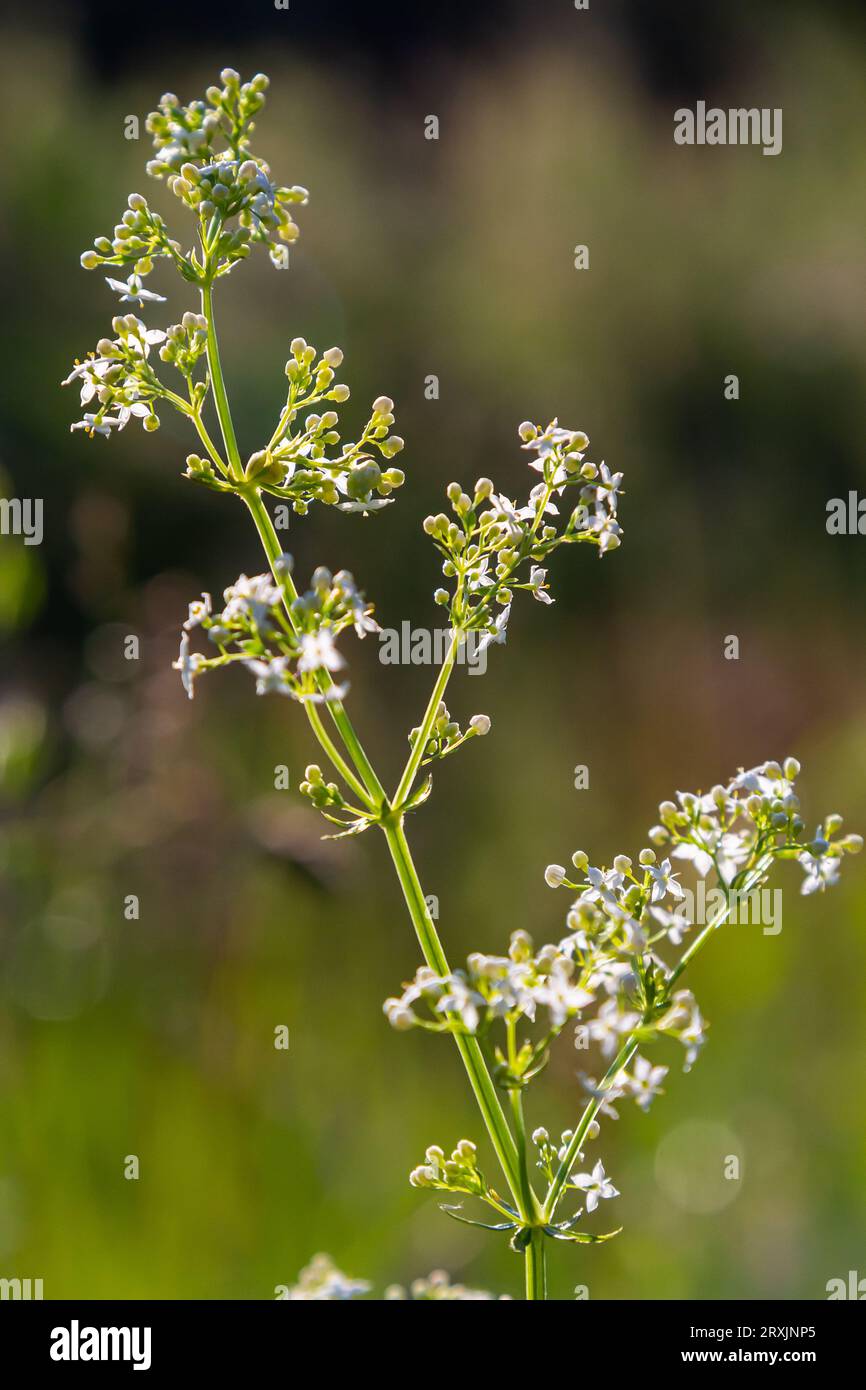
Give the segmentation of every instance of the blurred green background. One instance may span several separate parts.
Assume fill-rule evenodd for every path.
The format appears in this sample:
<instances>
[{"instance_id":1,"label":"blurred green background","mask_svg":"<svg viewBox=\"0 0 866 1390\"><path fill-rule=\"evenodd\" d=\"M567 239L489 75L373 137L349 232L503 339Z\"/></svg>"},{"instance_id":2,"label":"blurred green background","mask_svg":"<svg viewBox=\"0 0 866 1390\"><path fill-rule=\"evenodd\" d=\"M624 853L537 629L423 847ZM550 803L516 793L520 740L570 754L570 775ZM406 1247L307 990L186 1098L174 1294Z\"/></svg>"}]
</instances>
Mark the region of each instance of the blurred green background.
<instances>
[{"instance_id":1,"label":"blurred green background","mask_svg":"<svg viewBox=\"0 0 866 1390\"><path fill-rule=\"evenodd\" d=\"M445 1039L392 1033L380 1005L414 969L419 956L381 840L321 842L322 824L295 791L273 791L274 765L288 764L295 786L314 750L300 711L255 698L243 676L208 681L190 706L170 665L189 598L264 567L246 514L179 476L193 440L166 412L156 437L132 427L108 443L68 434L78 396L57 383L107 329L114 297L77 259L140 188L180 227L181 209L143 174L149 143L124 139L125 116L145 116L165 89L198 96L225 63L273 78L256 143L280 179L312 189L288 273L256 255L219 289L223 359L243 452L262 446L282 401L288 340L345 348L346 429L382 391L395 397L408 481L395 506L367 520L319 509L288 536L301 579L318 563L353 569L386 626L436 624L437 560L419 525L449 482L488 474L512 497L531 483L515 434L523 417L586 429L594 458L626 473L625 546L601 563L583 549L557 557L550 610L523 601L483 680L458 674L448 700L455 715L489 712L495 729L439 771L433 798L408 827L452 962L474 949L499 951L514 927L557 940L566 902L543 887L542 867L582 846L596 863L640 848L658 801L769 757L800 756L807 822L838 809L852 830L866 827L865 539L826 535L826 501L864 485L864 56L862 19L847 5L614 6L579 14L563 1L398 15L379 5L244 11L156 6L141 31L112 29L99 3L3 31L2 490L45 500L45 544L0 538L0 1275L43 1278L46 1297L269 1298L320 1248L380 1288L444 1266L466 1282L518 1294L522 1264L496 1238L450 1222L405 1180L427 1144L481 1136L456 1052ZM666 1096L646 1116L630 1105L596 1145L619 1189L620 1238L596 1250L553 1249L554 1295L588 1284L591 1298L824 1298L827 1280L865 1267L866 875L854 859L833 895L801 901L796 868L786 876L782 934L732 929L701 957L689 980L712 1026L709 1046L688 1078L672 1046ZM380 666L373 643L351 644L351 713L391 783L428 694L429 670ZM674 146L672 110L696 102L784 108L784 153ZM580 1059L565 1036L530 1105L530 1121L556 1131L577 1118ZM150 283L172 298L146 315L153 325L175 321L193 300L162 266ZM726 1153L741 1157L741 1182L719 1181ZM141 661L123 661L122 638L140 634ZM123 899L140 895L141 920L124 921ZM140 1156L140 1181L123 1180L125 1155ZM590 790L573 790L574 765L589 765ZM590 246L590 270L573 269L575 244ZM740 636L740 661L723 659L725 635ZM440 116L439 142L424 140L425 115ZM723 399L726 374L739 375L740 401ZM291 1029L289 1053L272 1047L279 1023ZM439 376L439 400L424 399L427 375Z\"/></svg>"}]
</instances>

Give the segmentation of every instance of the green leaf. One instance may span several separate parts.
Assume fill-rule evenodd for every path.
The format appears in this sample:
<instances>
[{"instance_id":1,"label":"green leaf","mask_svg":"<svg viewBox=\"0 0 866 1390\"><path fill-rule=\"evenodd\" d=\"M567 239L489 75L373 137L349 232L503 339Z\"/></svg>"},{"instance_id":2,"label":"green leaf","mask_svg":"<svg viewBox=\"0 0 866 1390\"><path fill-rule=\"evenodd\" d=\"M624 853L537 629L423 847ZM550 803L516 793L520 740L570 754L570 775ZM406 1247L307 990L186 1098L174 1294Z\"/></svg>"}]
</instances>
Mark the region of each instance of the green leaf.
<instances>
[{"instance_id":1,"label":"green leaf","mask_svg":"<svg viewBox=\"0 0 866 1390\"><path fill-rule=\"evenodd\" d=\"M496 1232L514 1230L514 1222L505 1222L496 1224L488 1223L469 1218L460 1214L462 1207L458 1206L440 1203L440 1209L454 1219L462 1223Z\"/></svg>"},{"instance_id":2,"label":"green leaf","mask_svg":"<svg viewBox=\"0 0 866 1390\"><path fill-rule=\"evenodd\" d=\"M592 1234L585 1232L569 1231L560 1226L559 1228L548 1226L544 1228L546 1234L557 1240L564 1240L582 1244L595 1244L602 1243L621 1233L622 1228L618 1228L612 1232L600 1234Z\"/></svg>"}]
</instances>

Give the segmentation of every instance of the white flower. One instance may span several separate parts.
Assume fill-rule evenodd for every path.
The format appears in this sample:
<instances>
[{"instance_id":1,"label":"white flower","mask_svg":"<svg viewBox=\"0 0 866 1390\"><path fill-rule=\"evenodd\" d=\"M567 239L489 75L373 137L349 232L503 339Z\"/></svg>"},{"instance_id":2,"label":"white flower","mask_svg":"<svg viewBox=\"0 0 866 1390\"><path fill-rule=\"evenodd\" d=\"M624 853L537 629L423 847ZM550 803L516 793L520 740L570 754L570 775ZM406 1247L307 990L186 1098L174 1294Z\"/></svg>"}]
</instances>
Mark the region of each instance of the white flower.
<instances>
[{"instance_id":1,"label":"white flower","mask_svg":"<svg viewBox=\"0 0 866 1390\"><path fill-rule=\"evenodd\" d=\"M597 499L601 501L607 501L611 511L616 511L617 498L624 475L621 471L612 475L606 464L602 463L599 468L599 479L595 490Z\"/></svg>"},{"instance_id":2,"label":"white flower","mask_svg":"<svg viewBox=\"0 0 866 1390\"><path fill-rule=\"evenodd\" d=\"M546 591L546 581L547 569L537 566L532 566L530 574L529 586L534 598L538 601L547 604L552 604L554 601Z\"/></svg>"},{"instance_id":3,"label":"white flower","mask_svg":"<svg viewBox=\"0 0 866 1390\"><path fill-rule=\"evenodd\" d=\"M597 1208L600 1199L610 1199L620 1195L618 1191L606 1176L603 1164L600 1159L593 1168L592 1174L580 1174L573 1178L572 1182L575 1187L584 1191L586 1199L586 1209L589 1214Z\"/></svg>"},{"instance_id":4,"label":"white flower","mask_svg":"<svg viewBox=\"0 0 866 1390\"><path fill-rule=\"evenodd\" d=\"M101 421L97 421L97 415L86 412L82 420L71 425L69 430L74 431L82 429L92 436L98 434L104 437L109 437L112 428L122 428L126 421L119 418L106 417Z\"/></svg>"},{"instance_id":5,"label":"white flower","mask_svg":"<svg viewBox=\"0 0 866 1390\"><path fill-rule=\"evenodd\" d=\"M505 644L507 637L507 626L511 609L510 602L500 612L495 620L494 631L487 631L483 633L477 645L476 654L480 654L492 644Z\"/></svg>"},{"instance_id":6,"label":"white flower","mask_svg":"<svg viewBox=\"0 0 866 1390\"><path fill-rule=\"evenodd\" d=\"M203 620L212 614L212 601L210 593L203 593L201 599L190 602L188 619L183 625L185 629L189 630L200 624Z\"/></svg>"},{"instance_id":7,"label":"white flower","mask_svg":"<svg viewBox=\"0 0 866 1390\"><path fill-rule=\"evenodd\" d=\"M470 988L465 979L460 974L453 974L448 981L448 991L435 1005L437 1012L458 1014L467 1032L473 1033L477 1030L480 1020L479 1007L485 1004L482 996Z\"/></svg>"},{"instance_id":8,"label":"white flower","mask_svg":"<svg viewBox=\"0 0 866 1390\"><path fill-rule=\"evenodd\" d=\"M713 860L711 854L705 849L691 842L681 842L672 850L672 856L687 862L691 862L700 877L706 877L713 868Z\"/></svg>"},{"instance_id":9,"label":"white flower","mask_svg":"<svg viewBox=\"0 0 866 1390\"><path fill-rule=\"evenodd\" d=\"M366 501L354 500L338 503L337 509L347 513L357 513L366 514L379 510L396 500L392 498L372 498Z\"/></svg>"},{"instance_id":10,"label":"white flower","mask_svg":"<svg viewBox=\"0 0 866 1390\"><path fill-rule=\"evenodd\" d=\"M589 1034L592 1039L599 1042L603 1055L610 1056L617 1050L620 1037L630 1032L640 1024L640 1015L632 1011L621 1011L617 1000L613 998L606 1001L599 1009L596 1015L588 1024Z\"/></svg>"},{"instance_id":11,"label":"white flower","mask_svg":"<svg viewBox=\"0 0 866 1390\"><path fill-rule=\"evenodd\" d=\"M135 274L131 274L126 282L106 277L106 283L120 295L121 301L130 302L136 302L142 305L145 301L160 302L165 302L165 297L143 288L141 277Z\"/></svg>"},{"instance_id":12,"label":"white flower","mask_svg":"<svg viewBox=\"0 0 866 1390\"><path fill-rule=\"evenodd\" d=\"M300 692L291 690L292 697L302 703L318 704L323 703L331 703L343 700L348 692L350 683L345 682L340 685L334 685L328 688L324 693L317 691Z\"/></svg>"},{"instance_id":13,"label":"white flower","mask_svg":"<svg viewBox=\"0 0 866 1390\"><path fill-rule=\"evenodd\" d=\"M226 624L245 616L251 616L257 626L262 625L269 611L280 599L280 591L274 586L270 575L262 574L251 577L241 574L235 583L223 591L226 604L222 617Z\"/></svg>"},{"instance_id":14,"label":"white flower","mask_svg":"<svg viewBox=\"0 0 866 1390\"><path fill-rule=\"evenodd\" d=\"M679 1033L679 1039L686 1048L686 1058L684 1066L684 1071L689 1071L697 1058L700 1050L706 1041L705 1024L697 1004L692 997L691 1001L692 1007L691 1016L687 1027Z\"/></svg>"},{"instance_id":15,"label":"white flower","mask_svg":"<svg viewBox=\"0 0 866 1390\"><path fill-rule=\"evenodd\" d=\"M371 1285L366 1281L349 1278L336 1267L330 1257L319 1253L301 1273L297 1284L289 1290L289 1300L325 1300L342 1301L355 1299L369 1292Z\"/></svg>"},{"instance_id":16,"label":"white flower","mask_svg":"<svg viewBox=\"0 0 866 1390\"><path fill-rule=\"evenodd\" d=\"M666 859L659 865L650 864L644 866L651 879L651 902L655 904L663 900L668 894L678 900L684 899L685 894L672 871L670 859Z\"/></svg>"},{"instance_id":17,"label":"white flower","mask_svg":"<svg viewBox=\"0 0 866 1390\"><path fill-rule=\"evenodd\" d=\"M550 1016L550 1023L553 1028L561 1028L567 1019L593 1002L593 995L585 989L575 984L571 979L572 963L568 958L563 957L555 962L553 968L542 984L535 988L535 993L538 1003L547 1008Z\"/></svg>"},{"instance_id":18,"label":"white flower","mask_svg":"<svg viewBox=\"0 0 866 1390\"><path fill-rule=\"evenodd\" d=\"M204 659L199 653L190 653L190 640L188 632L182 632L178 659L173 664L173 669L180 671L183 685L190 699L194 698L194 678Z\"/></svg>"},{"instance_id":19,"label":"white flower","mask_svg":"<svg viewBox=\"0 0 866 1390\"><path fill-rule=\"evenodd\" d=\"M260 696L270 693L278 693L289 697L295 692L285 683L284 678L287 668L287 658L276 658L269 661L264 661L253 659L245 661L244 665L257 676L256 685L256 694Z\"/></svg>"},{"instance_id":20,"label":"white flower","mask_svg":"<svg viewBox=\"0 0 866 1390\"><path fill-rule=\"evenodd\" d=\"M645 1058L637 1056L634 1061L632 1075L623 1075L622 1080L631 1092L642 1110L647 1111L653 1098L661 1093L661 1084L669 1069L663 1066L654 1066Z\"/></svg>"},{"instance_id":21,"label":"white flower","mask_svg":"<svg viewBox=\"0 0 866 1390\"><path fill-rule=\"evenodd\" d=\"M606 1116L615 1120L619 1118L613 1103L622 1097L624 1093L622 1086L612 1083L605 1086L596 1082L595 1078L584 1074L580 1074L583 1087L592 1098L600 1102L598 1108L598 1113Z\"/></svg>"},{"instance_id":22,"label":"white flower","mask_svg":"<svg viewBox=\"0 0 866 1390\"><path fill-rule=\"evenodd\" d=\"M550 887L555 888L559 887L564 881L566 877L566 871L563 866L556 864L551 864L546 867L544 874L545 883Z\"/></svg>"},{"instance_id":23,"label":"white flower","mask_svg":"<svg viewBox=\"0 0 866 1390\"><path fill-rule=\"evenodd\" d=\"M344 659L336 649L331 632L326 628L321 628L316 632L302 634L300 641L301 652L298 662L299 671L315 671L323 668L329 671L340 670L345 664Z\"/></svg>"},{"instance_id":24,"label":"white flower","mask_svg":"<svg viewBox=\"0 0 866 1390\"><path fill-rule=\"evenodd\" d=\"M649 909L650 914L663 928L672 944L681 945L684 933L691 927L692 923L682 914L669 912L666 908L653 904Z\"/></svg>"},{"instance_id":25,"label":"white flower","mask_svg":"<svg viewBox=\"0 0 866 1390\"><path fill-rule=\"evenodd\" d=\"M816 892L822 892L829 886L834 886L839 876L841 861L838 856L826 854L820 855L804 852L798 857L798 861L805 871L806 876L801 887L801 894L810 895Z\"/></svg>"},{"instance_id":26,"label":"white flower","mask_svg":"<svg viewBox=\"0 0 866 1390\"><path fill-rule=\"evenodd\" d=\"M504 494L492 494L490 499L491 507L484 515L489 516L505 529L511 539L518 540L522 537L525 528L522 523L529 519L534 519L535 509L529 505L519 508Z\"/></svg>"}]
</instances>

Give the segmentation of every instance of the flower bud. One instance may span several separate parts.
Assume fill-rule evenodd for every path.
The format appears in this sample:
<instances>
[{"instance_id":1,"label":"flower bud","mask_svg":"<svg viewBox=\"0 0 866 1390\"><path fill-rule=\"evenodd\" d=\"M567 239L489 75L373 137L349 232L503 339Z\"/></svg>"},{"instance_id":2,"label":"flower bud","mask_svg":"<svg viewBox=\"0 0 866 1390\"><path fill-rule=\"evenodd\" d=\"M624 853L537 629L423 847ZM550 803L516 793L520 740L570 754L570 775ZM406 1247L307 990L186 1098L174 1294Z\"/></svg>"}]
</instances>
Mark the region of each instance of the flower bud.
<instances>
[{"instance_id":1,"label":"flower bud","mask_svg":"<svg viewBox=\"0 0 866 1390\"><path fill-rule=\"evenodd\" d=\"M571 859L572 863L579 872L585 873L589 866L589 862L587 854L581 850L573 852Z\"/></svg>"},{"instance_id":2,"label":"flower bud","mask_svg":"<svg viewBox=\"0 0 866 1390\"><path fill-rule=\"evenodd\" d=\"M374 415L383 416L390 415L393 411L394 407L394 403L392 399L386 396L379 396L373 403L372 410Z\"/></svg>"},{"instance_id":3,"label":"flower bud","mask_svg":"<svg viewBox=\"0 0 866 1390\"><path fill-rule=\"evenodd\" d=\"M566 877L566 871L564 867L556 864L549 864L544 871L544 878L547 885L552 888L560 887Z\"/></svg>"},{"instance_id":4,"label":"flower bud","mask_svg":"<svg viewBox=\"0 0 866 1390\"><path fill-rule=\"evenodd\" d=\"M801 763L795 758L789 757L784 760L783 768L785 777L788 781L793 781L799 775L801 768Z\"/></svg>"},{"instance_id":5,"label":"flower bud","mask_svg":"<svg viewBox=\"0 0 866 1390\"><path fill-rule=\"evenodd\" d=\"M632 867L632 859L625 855L618 855L614 858L613 865L616 872L625 876L631 873Z\"/></svg>"},{"instance_id":6,"label":"flower bud","mask_svg":"<svg viewBox=\"0 0 866 1390\"><path fill-rule=\"evenodd\" d=\"M91 250L83 252L80 258L81 267L87 270L91 270L97 268L100 262L100 259L96 251Z\"/></svg>"},{"instance_id":7,"label":"flower bud","mask_svg":"<svg viewBox=\"0 0 866 1390\"><path fill-rule=\"evenodd\" d=\"M484 736L489 733L491 726L491 721L488 715L482 714L476 714L469 720L469 725L476 735L480 736Z\"/></svg>"},{"instance_id":8,"label":"flower bud","mask_svg":"<svg viewBox=\"0 0 866 1390\"><path fill-rule=\"evenodd\" d=\"M650 848L645 848L640 851L639 858L639 862L642 866L647 867L656 863L657 857L654 851Z\"/></svg>"}]
</instances>

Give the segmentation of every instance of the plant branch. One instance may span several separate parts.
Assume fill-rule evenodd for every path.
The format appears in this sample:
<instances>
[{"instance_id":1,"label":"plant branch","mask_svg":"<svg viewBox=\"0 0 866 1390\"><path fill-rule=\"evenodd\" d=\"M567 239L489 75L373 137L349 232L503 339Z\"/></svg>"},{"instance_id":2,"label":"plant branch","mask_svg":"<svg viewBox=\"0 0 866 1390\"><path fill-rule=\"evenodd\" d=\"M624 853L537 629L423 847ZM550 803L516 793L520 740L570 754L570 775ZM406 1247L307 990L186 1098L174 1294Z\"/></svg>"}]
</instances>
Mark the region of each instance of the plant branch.
<instances>
[{"instance_id":1,"label":"plant branch","mask_svg":"<svg viewBox=\"0 0 866 1390\"><path fill-rule=\"evenodd\" d=\"M629 1062L639 1046L639 1040L632 1033L626 1040L597 1088L597 1093L586 1106L548 1190L543 1209L544 1219L549 1222L552 1218L576 1158L586 1137L590 1125L604 1101L605 1093L610 1089L619 1073ZM725 885L728 901L697 935L668 978L668 992L710 937L729 917L733 904L730 885ZM764 855L748 873L738 893L748 893L758 884L772 862L772 855ZM635 1033L646 1023L643 1017Z\"/></svg>"}]
</instances>

